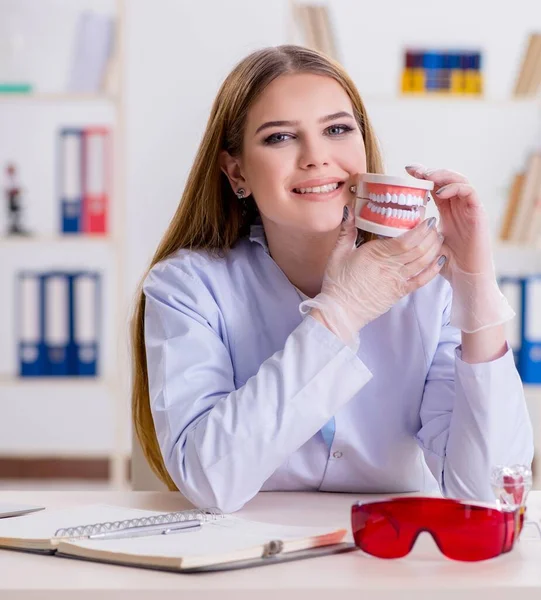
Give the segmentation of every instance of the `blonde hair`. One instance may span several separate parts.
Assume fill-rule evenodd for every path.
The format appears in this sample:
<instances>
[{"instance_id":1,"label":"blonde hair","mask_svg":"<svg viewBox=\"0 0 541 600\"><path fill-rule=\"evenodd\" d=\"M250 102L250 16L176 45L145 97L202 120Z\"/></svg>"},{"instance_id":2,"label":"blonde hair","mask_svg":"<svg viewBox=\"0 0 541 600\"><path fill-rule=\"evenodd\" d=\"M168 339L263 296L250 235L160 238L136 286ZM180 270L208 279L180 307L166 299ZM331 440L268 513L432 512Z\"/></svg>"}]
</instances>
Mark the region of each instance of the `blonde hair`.
<instances>
[{"instance_id":1,"label":"blonde hair","mask_svg":"<svg viewBox=\"0 0 541 600\"><path fill-rule=\"evenodd\" d=\"M350 98L355 117L364 139L368 172L382 173L381 158L376 138L369 122L366 110L354 83L341 66L321 53L300 46L285 45L262 49L251 54L241 61L224 81L213 104L208 122L178 207L155 253L148 270L180 249L205 249L213 253L228 250L246 233L258 212L253 203L244 212L225 175L220 169L219 155L224 149L234 156L241 155L244 130L248 111L255 100L272 81L283 74L310 73L331 77L341 85ZM177 489L165 466L156 435L150 407L148 378L144 334L145 297L140 285L131 325L132 357L132 414L134 427L144 454L154 473L172 490Z\"/></svg>"}]
</instances>

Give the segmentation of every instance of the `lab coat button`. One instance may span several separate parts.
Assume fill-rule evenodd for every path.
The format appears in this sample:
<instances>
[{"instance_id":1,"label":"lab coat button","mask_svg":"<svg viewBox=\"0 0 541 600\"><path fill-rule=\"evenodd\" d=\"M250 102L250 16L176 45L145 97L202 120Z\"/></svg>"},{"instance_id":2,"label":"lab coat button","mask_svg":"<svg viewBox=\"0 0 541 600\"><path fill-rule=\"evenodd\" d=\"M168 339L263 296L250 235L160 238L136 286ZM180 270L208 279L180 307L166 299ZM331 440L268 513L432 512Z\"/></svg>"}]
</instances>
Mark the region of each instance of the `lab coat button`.
<instances>
[{"instance_id":1,"label":"lab coat button","mask_svg":"<svg viewBox=\"0 0 541 600\"><path fill-rule=\"evenodd\" d=\"M341 458L343 455L344 454L340 451L336 451L333 453L333 457L339 459L337 458Z\"/></svg>"}]
</instances>

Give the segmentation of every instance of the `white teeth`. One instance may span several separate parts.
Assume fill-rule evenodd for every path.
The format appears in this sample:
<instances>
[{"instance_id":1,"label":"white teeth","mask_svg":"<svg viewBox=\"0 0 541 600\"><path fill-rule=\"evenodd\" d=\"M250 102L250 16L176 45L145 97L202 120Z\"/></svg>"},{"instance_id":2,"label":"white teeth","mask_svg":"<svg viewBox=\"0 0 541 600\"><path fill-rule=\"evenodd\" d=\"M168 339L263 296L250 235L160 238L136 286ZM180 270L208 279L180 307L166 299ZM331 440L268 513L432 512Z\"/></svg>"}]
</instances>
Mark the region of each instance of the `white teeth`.
<instances>
[{"instance_id":1,"label":"white teeth","mask_svg":"<svg viewBox=\"0 0 541 600\"><path fill-rule=\"evenodd\" d=\"M339 184L337 183L328 184L323 186L319 186L308 188L299 188L295 191L299 191L301 194L308 193L327 193L333 191L338 188Z\"/></svg>"},{"instance_id":2,"label":"white teeth","mask_svg":"<svg viewBox=\"0 0 541 600\"><path fill-rule=\"evenodd\" d=\"M407 203L407 199L405 195L401 193L398 197L398 203L401 205L403 205Z\"/></svg>"},{"instance_id":3,"label":"white teeth","mask_svg":"<svg viewBox=\"0 0 541 600\"><path fill-rule=\"evenodd\" d=\"M414 221L418 220L420 216L420 212L417 208L412 210L392 208L379 205L380 201L376 194L375 198L367 203L367 208L373 213L381 215L388 218L390 217L397 218L409 221Z\"/></svg>"},{"instance_id":4,"label":"white teeth","mask_svg":"<svg viewBox=\"0 0 541 600\"><path fill-rule=\"evenodd\" d=\"M390 193L386 193L385 195L386 201L387 203L391 203L392 201L392 195Z\"/></svg>"}]
</instances>

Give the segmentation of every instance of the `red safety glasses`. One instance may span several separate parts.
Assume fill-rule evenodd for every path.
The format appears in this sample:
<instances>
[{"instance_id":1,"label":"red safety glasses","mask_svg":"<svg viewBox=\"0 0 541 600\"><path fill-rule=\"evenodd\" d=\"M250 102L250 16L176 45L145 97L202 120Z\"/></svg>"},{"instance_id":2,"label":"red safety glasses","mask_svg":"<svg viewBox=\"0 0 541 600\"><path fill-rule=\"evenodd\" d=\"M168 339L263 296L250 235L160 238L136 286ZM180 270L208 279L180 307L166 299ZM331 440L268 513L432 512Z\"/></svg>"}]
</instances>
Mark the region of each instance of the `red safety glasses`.
<instances>
[{"instance_id":1,"label":"red safety glasses","mask_svg":"<svg viewBox=\"0 0 541 600\"><path fill-rule=\"evenodd\" d=\"M525 507L521 506L505 510L501 510L488 504L484 504L437 497L403 497L367 503L360 502L353 505L351 515L353 536L356 546L367 553L380 558L398 558L407 555L411 550L417 537L421 532L426 531L432 535L441 552L450 559L465 561L477 561L492 558L511 550L522 529L524 521Z\"/></svg>"}]
</instances>

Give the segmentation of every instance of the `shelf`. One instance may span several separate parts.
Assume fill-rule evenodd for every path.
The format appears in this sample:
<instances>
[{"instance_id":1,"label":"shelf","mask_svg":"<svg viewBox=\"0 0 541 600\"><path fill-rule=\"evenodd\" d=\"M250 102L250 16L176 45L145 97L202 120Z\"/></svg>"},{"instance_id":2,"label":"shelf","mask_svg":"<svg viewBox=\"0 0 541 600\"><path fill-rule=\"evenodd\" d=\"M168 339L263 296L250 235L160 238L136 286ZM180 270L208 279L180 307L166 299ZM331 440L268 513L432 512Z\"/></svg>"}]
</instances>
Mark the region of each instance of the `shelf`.
<instances>
[{"instance_id":1,"label":"shelf","mask_svg":"<svg viewBox=\"0 0 541 600\"><path fill-rule=\"evenodd\" d=\"M528 97L498 97L467 95L426 94L398 94L394 95L384 94L375 94L367 93L361 95L362 99L367 103L378 102L390 103L395 102L409 102L413 103L418 102L436 102L440 103L444 102L480 105L488 105L502 107L509 106L532 105L537 105L541 103L541 98L536 96Z\"/></svg>"},{"instance_id":2,"label":"shelf","mask_svg":"<svg viewBox=\"0 0 541 600\"><path fill-rule=\"evenodd\" d=\"M87 235L79 234L57 235L46 235L10 236L6 236L0 237L0 248L3 246L13 246L29 244L55 244L88 243L97 244L104 243L111 244L115 241L110 235Z\"/></svg>"},{"instance_id":3,"label":"shelf","mask_svg":"<svg viewBox=\"0 0 541 600\"><path fill-rule=\"evenodd\" d=\"M114 103L116 99L113 95L102 94L62 93L0 93L0 103L30 103L34 102L43 103L68 103L72 102L77 103L100 102L105 103Z\"/></svg>"},{"instance_id":4,"label":"shelf","mask_svg":"<svg viewBox=\"0 0 541 600\"><path fill-rule=\"evenodd\" d=\"M111 385L111 381L102 377L49 377L45 376L35 377L22 377L6 375L0 375L0 387L20 386L24 385L28 386L49 387L67 386L88 387L102 387Z\"/></svg>"}]
</instances>

